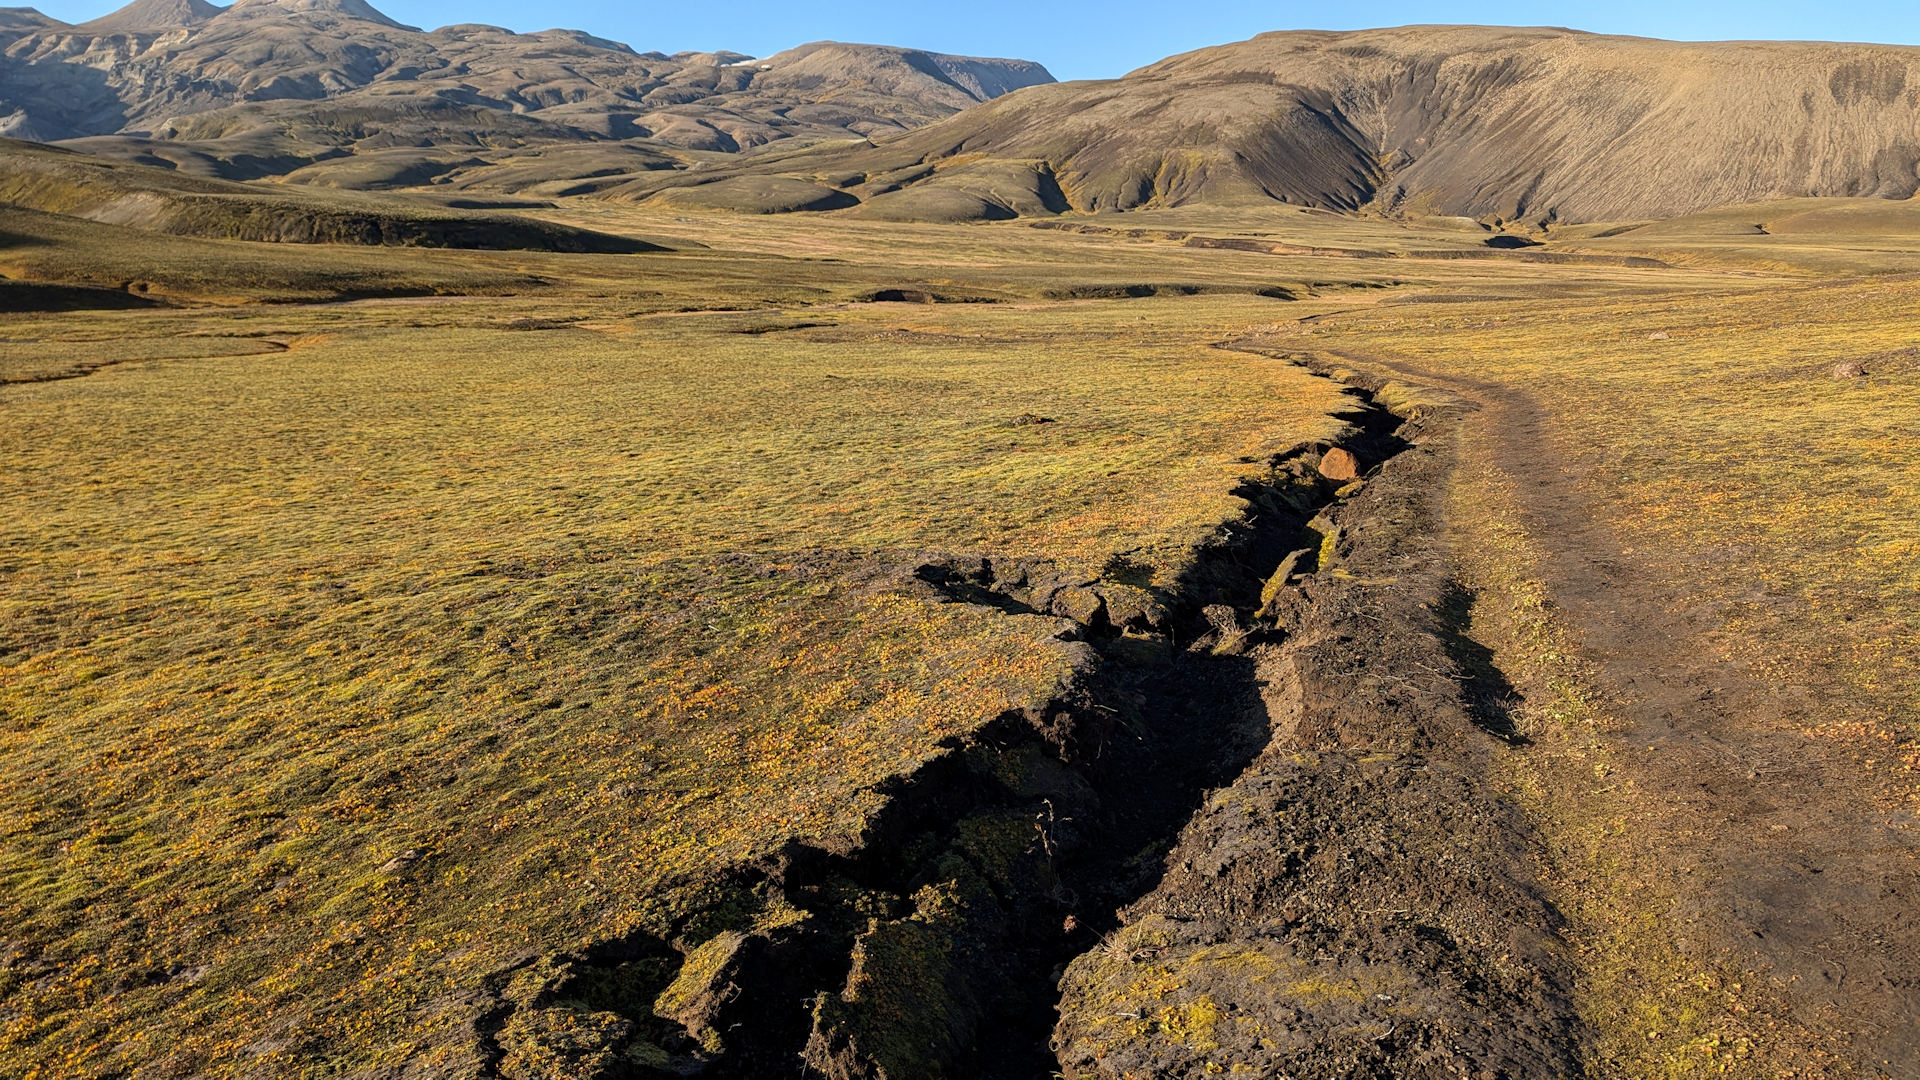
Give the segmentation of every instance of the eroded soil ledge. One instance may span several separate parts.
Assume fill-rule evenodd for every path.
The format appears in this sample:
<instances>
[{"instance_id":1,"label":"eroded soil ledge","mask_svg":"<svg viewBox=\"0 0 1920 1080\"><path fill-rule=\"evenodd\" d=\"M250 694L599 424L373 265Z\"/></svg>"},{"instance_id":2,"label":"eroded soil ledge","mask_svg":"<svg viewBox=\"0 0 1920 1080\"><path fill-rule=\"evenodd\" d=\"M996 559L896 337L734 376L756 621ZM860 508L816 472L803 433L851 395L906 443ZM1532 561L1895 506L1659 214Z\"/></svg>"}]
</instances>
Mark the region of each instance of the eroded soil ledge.
<instances>
[{"instance_id":1,"label":"eroded soil ledge","mask_svg":"<svg viewBox=\"0 0 1920 1080\"><path fill-rule=\"evenodd\" d=\"M711 887L714 902L664 935L638 935L501 974L477 1036L490 1073L513 1080L540 1076L889 1077L1183 1076L1247 1070L1264 1076L1576 1076L1581 1058L1555 913L1526 875L1527 842L1517 813L1489 789L1483 763L1506 733L1474 710L1472 663L1453 623L1433 499L1448 466L1449 405L1394 416L1357 385L1345 449L1372 475L1357 483L1322 475L1329 444L1296 446L1239 490L1249 507L1171 588L1152 588L1128 566L1111 566L1094 582L1063 578L1051 564L932 555L900 583L953 601L1058 616L1081 652L1079 684L1042 709L1007 715L890 786L888 806L851 851L796 847Z\"/></svg>"},{"instance_id":2,"label":"eroded soil ledge","mask_svg":"<svg viewBox=\"0 0 1920 1080\"><path fill-rule=\"evenodd\" d=\"M1332 527L1316 571L1273 593L1265 609L1277 628L1249 653L1270 738L1234 783L1213 793L1183 831L1157 888L1124 911L1122 929L1066 969L1055 1044L1066 1076L1194 1076L1237 1071L1263 1076L1578 1076L1584 1056L1559 916L1529 875L1529 840L1518 810L1494 791L1487 759L1513 732L1485 699L1491 680L1483 649L1461 635L1436 506L1450 460L1453 404L1431 407L1399 429L1410 448L1386 461L1362 492L1325 512Z\"/></svg>"}]
</instances>

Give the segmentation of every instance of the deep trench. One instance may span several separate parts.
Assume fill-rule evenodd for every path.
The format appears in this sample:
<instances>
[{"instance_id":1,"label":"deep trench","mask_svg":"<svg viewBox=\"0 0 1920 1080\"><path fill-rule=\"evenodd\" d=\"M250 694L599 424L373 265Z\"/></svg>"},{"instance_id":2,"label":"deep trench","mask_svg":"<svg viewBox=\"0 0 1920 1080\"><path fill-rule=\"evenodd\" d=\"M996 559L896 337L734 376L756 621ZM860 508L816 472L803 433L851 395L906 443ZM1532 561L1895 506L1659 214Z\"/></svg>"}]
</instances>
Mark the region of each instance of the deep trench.
<instances>
[{"instance_id":1,"label":"deep trench","mask_svg":"<svg viewBox=\"0 0 1920 1080\"><path fill-rule=\"evenodd\" d=\"M1371 470L1407 447L1397 433L1401 421L1359 387L1346 386L1354 407L1335 416L1351 425L1339 442L1303 444L1272 458L1265 476L1246 479L1236 491L1249 505L1159 598L1159 610L1123 611L1106 602L1073 611L1076 636L1097 655L1076 690L1039 710L1008 714L882 791L887 802L853 855L796 845L720 888L732 911L691 915L674 935L684 948L771 896L807 914L798 924L747 936L713 969L709 1000L670 1019L655 1015L663 988L696 962L655 936L610 941L569 960L571 975L535 1000L495 1010L481 1025L495 1076L508 1049L502 1033L514 1011L554 1004L610 1011L633 1021L633 1038L666 1049L668 1061L630 1052L592 1076L829 1077L940 1075L1009 1080L1051 1076L1059 1069L1051 1044L1063 967L1117 927L1120 910L1158 887L1167 854L1208 793L1232 782L1269 742L1270 730L1249 645L1279 632L1256 617L1265 584L1291 555L1295 571L1310 572L1321 537L1311 526L1339 489L1312 468L1336 444ZM977 884L963 917L932 935L939 975L878 967L874 978L903 980L902 1001L866 1008L837 1006L862 953L870 965L893 929L932 926L916 897L957 877ZM1067 614L1046 564L938 557L919 566L914 577L952 602L985 605L1013 613ZM988 826L1017 837L1012 854L989 869L975 837ZM1142 568L1111 564L1101 580L1127 584Z\"/></svg>"}]
</instances>

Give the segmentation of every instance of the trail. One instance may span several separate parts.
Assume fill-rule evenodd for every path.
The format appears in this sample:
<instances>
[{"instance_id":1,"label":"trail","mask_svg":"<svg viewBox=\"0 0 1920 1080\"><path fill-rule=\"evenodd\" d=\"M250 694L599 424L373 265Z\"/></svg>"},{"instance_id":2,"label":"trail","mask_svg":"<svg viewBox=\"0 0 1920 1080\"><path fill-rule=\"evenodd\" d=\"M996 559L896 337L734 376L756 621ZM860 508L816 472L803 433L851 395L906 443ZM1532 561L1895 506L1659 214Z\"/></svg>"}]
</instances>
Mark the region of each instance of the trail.
<instances>
[{"instance_id":1,"label":"trail","mask_svg":"<svg viewBox=\"0 0 1920 1080\"><path fill-rule=\"evenodd\" d=\"M1608 785L1629 795L1631 842L1644 847L1677 903L1664 917L1684 954L1749 981L1752 995L1785 1001L1784 1026L1796 1027L1825 1074L1920 1078L1920 841L1913 812L1879 806L1854 751L1807 735L1813 704L1805 688L1783 685L1725 656L1711 639L1720 613L1612 531L1577 469L1553 455L1546 407L1525 391L1483 380L1446 376L1357 356L1341 358L1358 366L1453 388L1480 403L1472 433L1489 440L1493 459L1516 483L1529 531L1547 550L1546 584L1595 668L1607 706L1621 721L1609 748L1620 773Z\"/></svg>"},{"instance_id":2,"label":"trail","mask_svg":"<svg viewBox=\"0 0 1920 1080\"><path fill-rule=\"evenodd\" d=\"M1336 488L1316 477L1325 445L1303 445L1240 490L1249 507L1193 569L1151 603L1123 587L1124 569L1090 582L1069 578L1045 561L933 555L906 571L899 585L955 602L1059 618L1082 655L1081 682L1045 707L1008 715L890 784L889 803L855 849L793 849L741 870L730 893L762 906L715 938L696 912L669 938L606 942L569 961L575 981L558 994L583 997L583 986L622 989L592 1003L651 1025L645 1036L672 1053L647 1076L1611 1076L1578 990L1589 974L1584 929L1569 922L1546 873L1553 837L1517 803L1503 765L1538 753L1516 729L1499 653L1474 637L1472 598L1459 585L1445 500L1462 480L1462 438L1489 439L1501 469L1519 479L1530 531L1549 549L1548 585L1625 721L1610 737L1621 774L1605 790L1630 792L1629 836L1675 904L1652 915L1685 955L1720 970L1751 974L1756 1013L1780 1019L1779 1038L1808 1040L1816 1076L1920 1076L1920 883L1910 822L1873 809L1839 753L1825 752L1795 726L1800 702L1703 646L1713 612L1689 605L1683 586L1636 565L1585 499L1578 478L1549 456L1543 407L1518 391L1365 359L1281 354L1324 374L1342 368L1395 374L1449 393L1431 394L1406 416L1381 407L1379 376L1344 371L1354 405L1342 440L1368 470L1365 483ZM503 1000L486 1023L497 1034L541 1002ZM1579 802L1596 796L1571 782L1556 797Z\"/></svg>"},{"instance_id":3,"label":"trail","mask_svg":"<svg viewBox=\"0 0 1920 1080\"><path fill-rule=\"evenodd\" d=\"M1266 746L1232 784L1215 792L1183 830L1160 884L1124 911L1121 930L1067 968L1056 1045L1067 1076L1200 1076L1235 1070L1266 1076L1579 1076L1586 1038L1574 1013L1561 918L1534 879L1528 825L1491 782L1490 758L1510 737L1475 707L1476 676L1462 662L1474 651L1448 613L1448 565L1436 503L1452 464L1452 432L1461 410L1446 406L1401 424L1395 434L1408 448L1382 462L1365 489L1329 511L1319 564L1273 595L1274 636L1253 654L1269 721Z\"/></svg>"},{"instance_id":4,"label":"trail","mask_svg":"<svg viewBox=\"0 0 1920 1080\"><path fill-rule=\"evenodd\" d=\"M1040 709L1009 714L884 788L889 802L852 851L793 847L725 885L727 912L692 914L668 936L610 940L560 961L572 974L537 997L516 999L504 978L480 1033L497 1071L515 1031L539 1028L549 1004L582 1003L624 1018L667 1055L647 1075L1028 1078L1053 1074L1186 1076L1237 1066L1276 1076L1445 1074L1577 1075L1581 1057L1557 915L1531 879L1524 823L1487 783L1487 755L1506 739L1476 718L1446 604L1446 568L1431 501L1447 469L1451 416L1397 417L1352 385L1342 444L1372 475L1363 485L1325 479L1316 468L1329 444L1298 445L1240 487L1246 508L1169 588L1143 591L1118 567L1092 582L1066 577L1048 562L945 555L924 560L898 584L956 602L1061 617L1082 658L1080 683Z\"/></svg>"}]
</instances>

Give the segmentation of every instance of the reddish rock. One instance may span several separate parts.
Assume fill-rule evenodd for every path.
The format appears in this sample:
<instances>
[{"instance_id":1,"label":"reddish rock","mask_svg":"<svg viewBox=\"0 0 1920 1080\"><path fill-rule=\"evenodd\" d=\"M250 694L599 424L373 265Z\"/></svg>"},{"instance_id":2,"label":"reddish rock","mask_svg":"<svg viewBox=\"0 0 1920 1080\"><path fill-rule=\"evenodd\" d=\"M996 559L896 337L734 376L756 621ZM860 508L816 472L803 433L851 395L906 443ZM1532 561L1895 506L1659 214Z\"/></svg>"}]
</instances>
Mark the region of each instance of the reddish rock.
<instances>
[{"instance_id":1,"label":"reddish rock","mask_svg":"<svg viewBox=\"0 0 1920 1080\"><path fill-rule=\"evenodd\" d=\"M1360 478L1362 472L1358 459L1350 452L1341 448L1334 448L1327 451L1318 465L1318 470L1322 476L1330 480L1346 482Z\"/></svg>"}]
</instances>

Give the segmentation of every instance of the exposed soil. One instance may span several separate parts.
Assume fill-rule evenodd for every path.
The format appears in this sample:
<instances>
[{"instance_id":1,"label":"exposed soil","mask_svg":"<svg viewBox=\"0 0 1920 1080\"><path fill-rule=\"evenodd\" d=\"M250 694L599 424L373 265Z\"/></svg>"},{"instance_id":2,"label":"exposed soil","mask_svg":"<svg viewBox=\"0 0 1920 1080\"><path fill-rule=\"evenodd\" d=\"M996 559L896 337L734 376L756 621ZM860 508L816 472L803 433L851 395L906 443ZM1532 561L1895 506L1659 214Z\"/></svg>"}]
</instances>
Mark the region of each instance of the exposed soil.
<instances>
[{"instance_id":1,"label":"exposed soil","mask_svg":"<svg viewBox=\"0 0 1920 1080\"><path fill-rule=\"evenodd\" d=\"M1752 995L1784 1001L1789 1025L1805 1033L1812 1054L1838 1050L1819 1074L1920 1077L1920 843L1912 812L1889 810L1876 795L1856 751L1806 735L1812 691L1768 680L1715 647L1720 612L1612 534L1582 488L1583 467L1553 456L1542 409L1528 394L1498 385L1407 371L1410 377L1451 385L1482 403L1486 411L1475 431L1492 439L1497 462L1515 479L1532 535L1546 539L1548 587L1578 636L1621 728L1613 736L1620 791L1633 792L1631 832L1649 851L1648 863L1672 874L1664 884L1678 899L1669 917L1683 952L1748 978Z\"/></svg>"},{"instance_id":2,"label":"exposed soil","mask_svg":"<svg viewBox=\"0 0 1920 1080\"><path fill-rule=\"evenodd\" d=\"M1486 783L1485 756L1503 738L1478 715L1457 629L1448 621L1445 567L1428 503L1448 462L1432 424L1404 426L1357 387L1346 449L1373 478L1333 481L1353 464L1323 443L1294 448L1239 491L1250 506L1171 588L1143 588L1142 568L1110 565L1095 582L1063 578L1050 564L942 556L925 560L898 587L935 590L952 601L1062 617L1084 652L1082 685L1037 712L1010 714L892 785L887 809L852 850L794 848L713 888L717 902L665 936L609 942L536 973L503 977L480 1034L496 1075L648 1075L1025 1078L1050 1075L1196 1075L1237 1066L1268 1075L1574 1075L1581 1061L1555 914L1528 877L1524 825ZM1136 999L1137 984L1173 969L1179 989Z\"/></svg>"},{"instance_id":3,"label":"exposed soil","mask_svg":"<svg viewBox=\"0 0 1920 1080\"><path fill-rule=\"evenodd\" d=\"M1071 1077L1198 1076L1234 1071L1273 1077L1578 1077L1595 1061L1573 988L1582 975L1561 914L1536 878L1543 842L1501 785L1495 755L1529 752L1509 712L1518 694L1472 627L1472 598L1456 583L1440 509L1462 422L1498 435L1537 534L1553 545L1549 583L1628 723L1616 736L1650 866L1675 868L1673 934L1686 955L1759 978L1749 996L1861 1066L1834 1065L1829 1075L1920 1076L1916 854L1904 826L1860 797L1855 764L1798 733L1795 691L1767 685L1703 645L1714 615L1631 563L1582 501L1577 476L1546 459L1539 411L1523 394L1461 382L1462 399L1402 423L1356 387L1349 450L1367 471L1361 483L1330 482L1350 464L1325 445L1297 447L1241 491L1251 507L1173 588L1145 589L1126 565L1081 582L1044 563L932 555L894 584L1021 615L1056 615L1083 653L1081 684L1040 711L1010 714L891 785L888 808L847 851L794 848L713 888L717 901L662 938L613 942L557 963L558 978L502 987L482 1031L498 1076L531 1076L552 1059L585 1076Z\"/></svg>"},{"instance_id":4,"label":"exposed soil","mask_svg":"<svg viewBox=\"0 0 1920 1080\"><path fill-rule=\"evenodd\" d=\"M1310 444L1277 458L1272 479L1242 488L1250 510L1169 590L1145 590L1129 582L1136 568L1114 565L1096 582L1063 581L1045 562L1002 563L949 557L924 563L914 577L955 601L1068 617L1090 644L1083 695L1034 716L1012 716L908 780L858 856L840 859L797 858L779 877L786 895L836 934L810 945L811 972L796 978L785 956L786 1002L739 1013L742 1035L711 1064L716 1075L947 1076L1023 1078L1050 1075L1058 1068L1052 1045L1060 980L1067 964L1117 928L1121 911L1160 884L1176 840L1210 791L1232 782L1272 737L1261 665L1278 631L1258 620L1266 580L1308 532L1307 520L1331 501L1336 485L1315 472L1326 446ZM1398 423L1362 396L1347 417L1357 425L1347 445L1377 463L1405 446L1388 431ZM951 907L927 895L944 889L960 898ZM850 910L875 903L884 913L872 919Z\"/></svg>"},{"instance_id":5,"label":"exposed soil","mask_svg":"<svg viewBox=\"0 0 1920 1080\"><path fill-rule=\"evenodd\" d=\"M1571 970L1557 935L1561 920L1530 878L1526 826L1488 781L1487 758L1503 737L1477 710L1477 679L1460 661L1466 646L1450 618L1446 563L1432 501L1449 464L1445 416L1402 429L1414 447L1386 462L1363 492L1330 511L1320 566L1273 594L1266 608L1275 626L1249 653L1259 685L1266 746L1231 786L1213 793L1179 838L1159 887L1124 911L1122 929L1067 969L1056 1045L1068 1076L1197 1076L1233 1071L1265 1076L1576 1076L1581 1072L1582 1042L1569 997Z\"/></svg>"}]
</instances>

